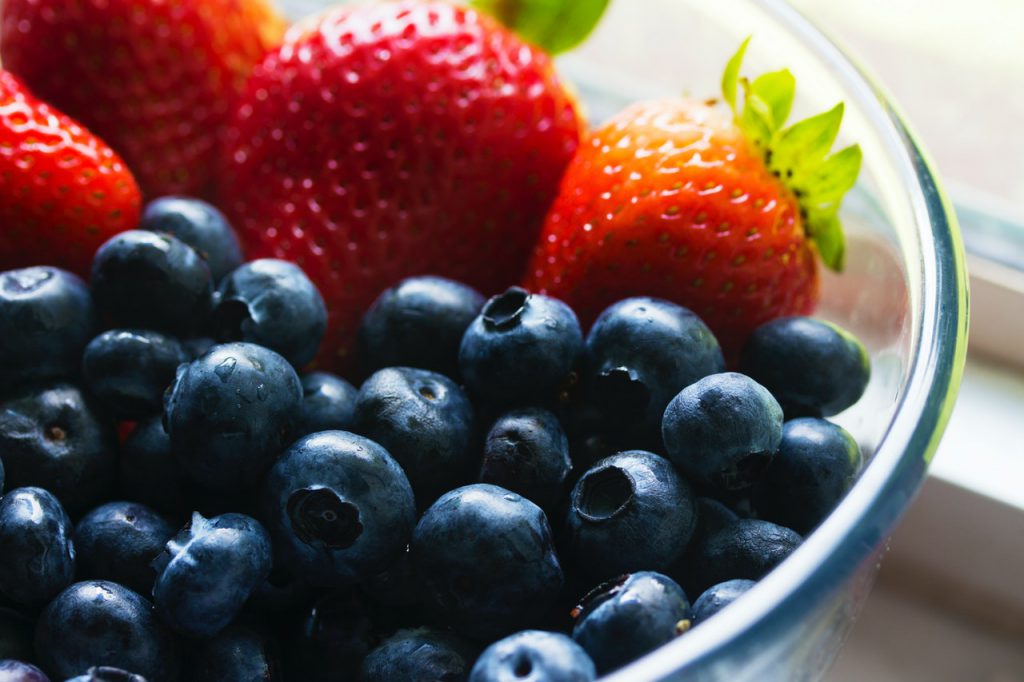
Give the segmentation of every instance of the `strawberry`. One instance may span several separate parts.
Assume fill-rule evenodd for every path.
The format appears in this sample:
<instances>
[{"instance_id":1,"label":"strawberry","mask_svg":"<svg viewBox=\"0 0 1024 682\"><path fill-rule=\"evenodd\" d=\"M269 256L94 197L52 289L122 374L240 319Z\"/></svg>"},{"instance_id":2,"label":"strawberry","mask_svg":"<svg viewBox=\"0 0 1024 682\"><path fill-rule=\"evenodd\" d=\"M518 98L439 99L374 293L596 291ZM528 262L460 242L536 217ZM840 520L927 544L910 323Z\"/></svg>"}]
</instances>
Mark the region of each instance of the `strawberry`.
<instances>
[{"instance_id":1,"label":"strawberry","mask_svg":"<svg viewBox=\"0 0 1024 682\"><path fill-rule=\"evenodd\" d=\"M532 290L562 298L575 308L585 324L611 303L634 294L661 297L691 308L710 325L730 359L753 328L774 317L811 312L819 297L818 255L834 270L843 268L843 237L837 214L842 195L855 183L862 153L856 145L828 156L842 117L842 105L784 129L796 87L790 71L771 72L751 82L737 77L746 41L726 68L722 92L734 115L727 115L709 102L681 99L645 102L631 106L590 134L568 168L523 283ZM736 102L737 82L744 84L743 107Z\"/></svg>"},{"instance_id":2,"label":"strawberry","mask_svg":"<svg viewBox=\"0 0 1024 682\"><path fill-rule=\"evenodd\" d=\"M380 292L404 277L427 273L451 277L491 293L519 279L563 172L578 145L579 123L573 101L560 85L549 58L482 14L443 3L408 2L337 8L291 30L280 49L272 53L254 70L229 128L221 203L246 243L251 257L277 257L297 261L320 288L329 309L328 331L319 356L320 365L342 371L348 367L359 317Z\"/></svg>"},{"instance_id":3,"label":"strawberry","mask_svg":"<svg viewBox=\"0 0 1024 682\"><path fill-rule=\"evenodd\" d=\"M10 73L0 70L0 231L0 270L43 264L56 265L87 277L95 249L112 235L135 227L139 219L141 200L136 182L119 157L105 144L70 118L37 99Z\"/></svg>"},{"instance_id":4,"label":"strawberry","mask_svg":"<svg viewBox=\"0 0 1024 682\"><path fill-rule=\"evenodd\" d=\"M3 0L0 51L5 67L17 75L41 98L64 110L106 141L126 159L148 197L170 194L209 195L216 148L229 109L251 68L281 37L285 24L263 0L81 0L55 3L49 0Z\"/></svg>"}]
</instances>

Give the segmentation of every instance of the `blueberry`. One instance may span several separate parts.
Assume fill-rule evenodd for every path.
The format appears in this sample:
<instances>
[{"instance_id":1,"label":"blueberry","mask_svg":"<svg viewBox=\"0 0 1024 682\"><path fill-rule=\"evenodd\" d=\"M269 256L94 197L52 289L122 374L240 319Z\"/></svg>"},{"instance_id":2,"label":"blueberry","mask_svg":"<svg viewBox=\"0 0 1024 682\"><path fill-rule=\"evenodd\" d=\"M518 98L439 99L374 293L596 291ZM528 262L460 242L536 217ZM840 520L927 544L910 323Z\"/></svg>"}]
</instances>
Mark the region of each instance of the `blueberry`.
<instances>
[{"instance_id":1,"label":"blueberry","mask_svg":"<svg viewBox=\"0 0 1024 682\"><path fill-rule=\"evenodd\" d=\"M26 661L31 661L34 657L32 638L33 621L23 614L13 609L5 608L0 608L0 660L10 659Z\"/></svg>"},{"instance_id":2,"label":"blueberry","mask_svg":"<svg viewBox=\"0 0 1024 682\"><path fill-rule=\"evenodd\" d=\"M761 479L781 440L783 413L777 402L763 386L746 376L732 372L710 375L685 388L669 403L664 415L662 428L664 443L670 459L681 472L702 484L726 490L739 490L749 487Z\"/></svg>"},{"instance_id":3,"label":"blueberry","mask_svg":"<svg viewBox=\"0 0 1024 682\"><path fill-rule=\"evenodd\" d=\"M139 229L170 234L192 247L207 263L213 279L218 281L243 263L243 255L237 236L225 217L217 208L202 200L186 197L167 196L152 201L145 207L140 222Z\"/></svg>"},{"instance_id":4,"label":"blueberry","mask_svg":"<svg viewBox=\"0 0 1024 682\"><path fill-rule=\"evenodd\" d=\"M174 533L174 529L169 522L147 506L133 502L116 501L104 504L85 515L78 523L75 530L75 544L81 577L103 579L119 583L141 594L150 595L156 575L150 564Z\"/></svg>"},{"instance_id":5,"label":"blueberry","mask_svg":"<svg viewBox=\"0 0 1024 682\"><path fill-rule=\"evenodd\" d=\"M706 585L702 585L698 570L703 558L701 553L707 538L740 519L738 515L725 505L717 500L707 497L696 497L695 502L697 521L694 532L682 555L672 567L665 572L682 586L687 594L700 594Z\"/></svg>"},{"instance_id":6,"label":"blueberry","mask_svg":"<svg viewBox=\"0 0 1024 682\"><path fill-rule=\"evenodd\" d=\"M0 593L17 603L33 605L46 602L73 581L75 568L75 551L71 521L57 498L44 489L33 487L13 489L0 499L0 544L3 560L0 564Z\"/></svg>"},{"instance_id":7,"label":"blueberry","mask_svg":"<svg viewBox=\"0 0 1024 682\"><path fill-rule=\"evenodd\" d=\"M687 482L678 475L667 460L650 452L636 450L624 452L600 461L579 479L571 493L563 547L566 562L573 565L575 573L597 581L645 568L664 572L682 554L694 531L696 520L693 494Z\"/></svg>"},{"instance_id":8,"label":"blueberry","mask_svg":"<svg viewBox=\"0 0 1024 682\"><path fill-rule=\"evenodd\" d=\"M785 422L781 443L763 482L754 489L754 504L761 517L805 534L814 529L835 507L852 485L861 465L862 459L860 449L853 437L841 427L822 419L800 418Z\"/></svg>"},{"instance_id":9,"label":"blueberry","mask_svg":"<svg viewBox=\"0 0 1024 682\"><path fill-rule=\"evenodd\" d=\"M119 488L122 495L147 505L164 514L176 515L186 511L189 485L174 456L169 437L164 428L161 416L155 416L139 422L122 445L119 460Z\"/></svg>"},{"instance_id":10,"label":"blueberry","mask_svg":"<svg viewBox=\"0 0 1024 682\"><path fill-rule=\"evenodd\" d=\"M72 379L77 376L82 350L94 332L95 323L92 301L85 283L74 274L52 267L33 267L0 273L0 391L5 391L12 385L30 380Z\"/></svg>"},{"instance_id":11,"label":"blueberry","mask_svg":"<svg viewBox=\"0 0 1024 682\"><path fill-rule=\"evenodd\" d=\"M604 583L588 593L574 611L575 622L572 633L573 639L585 649L592 659L599 673L604 674L625 665L675 638L690 627L690 605L685 593L672 579L655 572L639 572Z\"/></svg>"},{"instance_id":12,"label":"blueberry","mask_svg":"<svg viewBox=\"0 0 1024 682\"><path fill-rule=\"evenodd\" d=\"M188 679L192 682L273 682L281 679L280 654L274 641L253 630L233 624L200 647L191 662Z\"/></svg>"},{"instance_id":13,"label":"blueberry","mask_svg":"<svg viewBox=\"0 0 1024 682\"><path fill-rule=\"evenodd\" d=\"M700 624L733 602L756 584L754 580L742 579L733 579L712 586L702 593L693 605L693 621L694 625Z\"/></svg>"},{"instance_id":14,"label":"blueberry","mask_svg":"<svg viewBox=\"0 0 1024 682\"><path fill-rule=\"evenodd\" d=\"M0 660L0 682L50 682L49 678L36 666L16 660L7 659L5 660Z\"/></svg>"},{"instance_id":15,"label":"blueberry","mask_svg":"<svg viewBox=\"0 0 1024 682\"><path fill-rule=\"evenodd\" d=\"M285 661L288 680L299 682L332 682L355 679L362 661L381 639L376 625L371 618L366 601L361 595L354 591L328 592L319 599L308 613L289 645Z\"/></svg>"},{"instance_id":16,"label":"blueberry","mask_svg":"<svg viewBox=\"0 0 1024 682\"><path fill-rule=\"evenodd\" d=\"M362 664L359 677L360 682L423 682L437 680L452 681L465 680L475 655L473 647L456 636L443 631L426 628L402 630L386 640L367 655Z\"/></svg>"},{"instance_id":17,"label":"blueberry","mask_svg":"<svg viewBox=\"0 0 1024 682\"><path fill-rule=\"evenodd\" d=\"M409 540L415 521L415 507L412 489L402 469L383 447L368 439L343 431L326 431L303 437L285 451L267 476L261 495L265 519L290 569L311 583L326 586L351 584L386 568L400 553Z\"/></svg>"},{"instance_id":18,"label":"blueberry","mask_svg":"<svg viewBox=\"0 0 1024 682\"><path fill-rule=\"evenodd\" d=\"M424 583L428 604L440 619L449 623L465 635L476 638L493 638L531 625L558 594L563 584L563 573L554 549L548 522L542 510L527 499L500 487L487 484L472 484L449 492L436 501L424 514L415 529L412 545L413 562Z\"/></svg>"},{"instance_id":19,"label":"blueberry","mask_svg":"<svg viewBox=\"0 0 1024 682\"><path fill-rule=\"evenodd\" d=\"M272 560L270 539L266 531L256 520L242 514L230 513L208 519L195 512L191 522L167 543L164 550L152 563L158 574L153 590L154 603L161 618L176 631L192 637L213 637L231 622L255 589L270 573Z\"/></svg>"},{"instance_id":20,"label":"blueberry","mask_svg":"<svg viewBox=\"0 0 1024 682\"><path fill-rule=\"evenodd\" d=\"M652 298L629 298L612 305L600 314L586 338L584 383L588 388L589 398L597 407L610 432L627 442L660 449L661 440L660 431L662 417L669 402L682 389L706 376L724 371L725 365L719 344L706 324L691 311L668 301Z\"/></svg>"},{"instance_id":21,"label":"blueberry","mask_svg":"<svg viewBox=\"0 0 1024 682\"><path fill-rule=\"evenodd\" d=\"M442 493L453 488L465 479L474 451L474 411L469 399L458 385L442 374L413 368L395 367L378 371L365 381L359 390L355 407L355 431L382 445L403 468L411 484L420 508L425 508Z\"/></svg>"},{"instance_id":22,"label":"blueberry","mask_svg":"<svg viewBox=\"0 0 1024 682\"><path fill-rule=\"evenodd\" d=\"M91 667L85 674L79 675L66 681L67 682L147 682L146 678L122 669L107 666Z\"/></svg>"},{"instance_id":23,"label":"blueberry","mask_svg":"<svg viewBox=\"0 0 1024 682\"><path fill-rule=\"evenodd\" d=\"M303 391L303 401L298 425L296 431L299 436L327 430L350 430L354 422L355 402L358 391L347 381L327 372L312 372L301 376L301 384Z\"/></svg>"},{"instance_id":24,"label":"blueberry","mask_svg":"<svg viewBox=\"0 0 1024 682\"><path fill-rule=\"evenodd\" d=\"M557 418L552 412L538 408L522 408L505 413L494 422L486 438L479 481L500 486L522 495L539 506L549 514L558 510L566 491L566 480L572 468L568 440Z\"/></svg>"},{"instance_id":25,"label":"blueberry","mask_svg":"<svg viewBox=\"0 0 1024 682\"><path fill-rule=\"evenodd\" d=\"M104 421L79 389L66 383L38 389L26 389L0 405L0 452L3 456L8 488L37 485L51 491L72 515L83 511L104 497L112 489L116 476L115 439L112 428Z\"/></svg>"},{"instance_id":26,"label":"blueberry","mask_svg":"<svg viewBox=\"0 0 1024 682\"><path fill-rule=\"evenodd\" d=\"M471 671L469 682L588 682L596 678L595 665L585 650L565 634L535 630L529 630L514 634L491 645L480 655Z\"/></svg>"},{"instance_id":27,"label":"blueberry","mask_svg":"<svg viewBox=\"0 0 1024 682\"><path fill-rule=\"evenodd\" d=\"M225 277L218 286L217 299L213 314L213 323L222 341L244 341L261 345L279 353L295 366L300 367L311 361L316 354L326 329L327 313L324 301L318 289L297 265L277 259L260 259L242 265Z\"/></svg>"},{"instance_id":28,"label":"blueberry","mask_svg":"<svg viewBox=\"0 0 1024 682\"><path fill-rule=\"evenodd\" d=\"M465 331L484 305L484 297L473 288L442 277L420 276L405 279L379 296L364 315L358 333L359 358L364 371L368 374L384 367L407 366L438 372L453 378L458 376L458 357L460 342Z\"/></svg>"},{"instance_id":29,"label":"blueberry","mask_svg":"<svg viewBox=\"0 0 1024 682\"><path fill-rule=\"evenodd\" d=\"M834 324L810 317L790 317L773 320L755 329L744 345L740 360L740 369L769 389L786 410L787 416L827 416L839 413L857 402L865 390L870 376L870 363L865 347L853 335Z\"/></svg>"},{"instance_id":30,"label":"blueberry","mask_svg":"<svg viewBox=\"0 0 1024 682\"><path fill-rule=\"evenodd\" d=\"M109 666L137 672L151 682L173 682L178 679L180 665L177 642L156 616L150 603L140 595L116 583L105 581L86 581L73 584L57 596L42 613L36 627L35 644L42 668L52 676L62 679L76 675L92 666Z\"/></svg>"},{"instance_id":31,"label":"blueberry","mask_svg":"<svg viewBox=\"0 0 1024 682\"><path fill-rule=\"evenodd\" d=\"M422 601L422 586L412 561L408 546L389 567L365 580L362 586L363 591L376 601L388 606L397 608L418 606Z\"/></svg>"},{"instance_id":32,"label":"blueberry","mask_svg":"<svg viewBox=\"0 0 1024 682\"><path fill-rule=\"evenodd\" d=\"M207 354L180 368L165 403L165 425L178 460L193 479L211 488L236 489L256 483L289 440L301 410L302 391L299 379L292 366L280 355L263 347L247 343L230 343L213 347Z\"/></svg>"},{"instance_id":33,"label":"blueberry","mask_svg":"<svg viewBox=\"0 0 1024 682\"><path fill-rule=\"evenodd\" d=\"M163 393L174 379L176 367L187 360L185 350L176 339L153 331L120 329L107 331L94 338L86 347L82 361L82 374L86 386L108 412L119 418L132 419L159 413L162 408Z\"/></svg>"},{"instance_id":34,"label":"blueberry","mask_svg":"<svg viewBox=\"0 0 1024 682\"><path fill-rule=\"evenodd\" d=\"M91 282L92 294L97 310L114 325L119 327L151 329L182 337L201 328L207 317L211 303L212 287L210 272L205 261L188 245L172 236L137 230L117 234L99 248L93 261Z\"/></svg>"},{"instance_id":35,"label":"blueberry","mask_svg":"<svg viewBox=\"0 0 1024 682\"><path fill-rule=\"evenodd\" d=\"M712 585L733 579L759 580L792 553L802 542L802 537L792 530L764 520L740 519L705 538L694 550L691 556L693 561L691 582L695 593L702 593Z\"/></svg>"},{"instance_id":36,"label":"blueberry","mask_svg":"<svg viewBox=\"0 0 1024 682\"><path fill-rule=\"evenodd\" d=\"M5 484L5 471L3 465L2 459L0 459L0 495L2 495L4 490Z\"/></svg>"},{"instance_id":37,"label":"blueberry","mask_svg":"<svg viewBox=\"0 0 1024 682\"><path fill-rule=\"evenodd\" d=\"M471 392L496 405L549 404L567 384L583 346L582 335L578 321L572 310L562 301L514 287L490 299L465 332L459 349L459 366L465 382Z\"/></svg>"}]
</instances>

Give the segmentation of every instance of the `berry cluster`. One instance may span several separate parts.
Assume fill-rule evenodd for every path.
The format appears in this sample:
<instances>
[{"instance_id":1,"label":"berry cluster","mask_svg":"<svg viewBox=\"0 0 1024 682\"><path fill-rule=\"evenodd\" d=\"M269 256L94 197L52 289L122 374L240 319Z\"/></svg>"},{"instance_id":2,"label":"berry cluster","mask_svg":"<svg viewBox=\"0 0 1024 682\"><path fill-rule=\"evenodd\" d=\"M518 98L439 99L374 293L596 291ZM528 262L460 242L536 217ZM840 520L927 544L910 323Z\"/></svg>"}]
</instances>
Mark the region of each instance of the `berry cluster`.
<instances>
[{"instance_id":1,"label":"berry cluster","mask_svg":"<svg viewBox=\"0 0 1024 682\"><path fill-rule=\"evenodd\" d=\"M755 330L732 373L710 328L691 311L662 299L629 297L605 309L585 335L572 309L560 300L514 287L488 300L468 286L438 277L409 277L382 293L364 316L357 336L363 382L358 389L337 375L301 371L319 352L328 314L320 293L299 267L273 258L244 263L234 233L219 212L197 199L166 198L148 205L139 229L114 236L95 253L90 284L56 267L36 267L0 273L0 660L0 679L149 680L381 680L588 680L619 667L696 626L733 601L790 554L843 497L861 466L860 450L850 434L823 418L851 406L865 390L869 370L864 346L836 326L804 316L778 319Z\"/></svg>"}]
</instances>

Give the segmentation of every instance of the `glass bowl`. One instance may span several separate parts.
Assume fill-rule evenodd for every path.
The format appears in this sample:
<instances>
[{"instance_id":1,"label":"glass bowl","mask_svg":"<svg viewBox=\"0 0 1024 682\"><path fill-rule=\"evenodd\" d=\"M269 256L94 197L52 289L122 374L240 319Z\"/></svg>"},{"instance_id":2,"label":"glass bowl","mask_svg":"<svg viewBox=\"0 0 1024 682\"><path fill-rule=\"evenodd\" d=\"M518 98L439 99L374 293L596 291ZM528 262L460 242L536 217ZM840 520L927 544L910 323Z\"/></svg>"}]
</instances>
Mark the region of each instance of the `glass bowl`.
<instances>
[{"instance_id":1,"label":"glass bowl","mask_svg":"<svg viewBox=\"0 0 1024 682\"><path fill-rule=\"evenodd\" d=\"M846 273L825 276L820 315L851 330L865 341L872 359L872 379L860 403L835 419L856 436L869 463L846 499L794 554L732 607L680 638L606 678L610 681L818 679L827 671L866 598L893 529L922 482L953 405L964 362L967 338L967 285L964 256L956 220L927 156L886 94L849 56L782 0L647 0L643 3L614 0L597 30L580 49L559 59L561 73L575 85L594 123L636 100L684 93L702 97L717 97L722 67L745 36L754 35L742 73L755 74L788 66L798 79L794 120L844 101L847 109L837 149L856 140L865 156L858 186L844 202L842 216L849 242Z\"/></svg>"}]
</instances>

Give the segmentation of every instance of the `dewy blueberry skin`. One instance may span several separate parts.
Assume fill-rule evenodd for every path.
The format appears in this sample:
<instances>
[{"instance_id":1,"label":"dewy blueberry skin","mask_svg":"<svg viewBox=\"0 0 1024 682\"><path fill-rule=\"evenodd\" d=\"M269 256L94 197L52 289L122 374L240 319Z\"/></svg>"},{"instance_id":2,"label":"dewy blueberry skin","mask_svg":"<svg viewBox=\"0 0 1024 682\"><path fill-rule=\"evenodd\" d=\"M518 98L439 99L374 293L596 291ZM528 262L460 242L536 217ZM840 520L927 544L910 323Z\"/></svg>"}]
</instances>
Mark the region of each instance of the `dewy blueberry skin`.
<instances>
[{"instance_id":1,"label":"dewy blueberry skin","mask_svg":"<svg viewBox=\"0 0 1024 682\"><path fill-rule=\"evenodd\" d=\"M468 479L471 457L479 452L475 448L475 419L473 407L465 393L454 381L439 373L407 367L393 367L380 370L367 379L360 388L355 407L355 425L353 430L382 445L403 468L413 488L419 508L425 508L439 496Z\"/></svg>"},{"instance_id":2,"label":"dewy blueberry skin","mask_svg":"<svg viewBox=\"0 0 1024 682\"><path fill-rule=\"evenodd\" d=\"M94 333L95 321L92 302L87 285L77 275L52 267L33 267L0 273L0 386L5 393L13 385L30 380L71 379L78 374L82 349Z\"/></svg>"},{"instance_id":3,"label":"dewy blueberry skin","mask_svg":"<svg viewBox=\"0 0 1024 682\"><path fill-rule=\"evenodd\" d=\"M582 332L574 312L561 300L531 293L514 286L504 293L490 299L466 331L460 344L459 363L462 376L471 393L495 405L513 406L533 403L544 405L556 400L559 392L568 382L583 346Z\"/></svg>"},{"instance_id":4,"label":"dewy blueberry skin","mask_svg":"<svg viewBox=\"0 0 1024 682\"><path fill-rule=\"evenodd\" d=\"M262 509L278 551L282 552L290 569L305 580L319 586L346 586L366 578L388 567L409 541L416 519L413 491L403 470L382 446L366 438L342 431L326 431L303 437L291 445L281 456L266 477L261 494Z\"/></svg>"},{"instance_id":5,"label":"dewy blueberry skin","mask_svg":"<svg viewBox=\"0 0 1024 682\"><path fill-rule=\"evenodd\" d=\"M676 583L664 575L654 572L640 572L623 576L602 584L586 595L574 611L573 639L587 651L601 674L617 669L680 635L690 627L691 608L686 595Z\"/></svg>"},{"instance_id":6,"label":"dewy blueberry skin","mask_svg":"<svg viewBox=\"0 0 1024 682\"><path fill-rule=\"evenodd\" d=\"M73 528L70 520L58 500L49 492L41 488L27 487L12 490L0 499L0 594L19 604L36 606L44 603L66 587L74 578L76 553L72 538Z\"/></svg>"},{"instance_id":7,"label":"dewy blueberry skin","mask_svg":"<svg viewBox=\"0 0 1024 682\"><path fill-rule=\"evenodd\" d=\"M476 653L473 647L458 637L450 633L429 628L419 628L410 630L400 630L368 654L362 663L359 678L360 682L415 682L421 680L465 680Z\"/></svg>"},{"instance_id":8,"label":"dewy blueberry skin","mask_svg":"<svg viewBox=\"0 0 1024 682\"><path fill-rule=\"evenodd\" d=\"M694 625L700 624L736 600L756 584L754 580L744 579L735 579L713 585L700 595L693 605L693 621Z\"/></svg>"},{"instance_id":9,"label":"dewy blueberry skin","mask_svg":"<svg viewBox=\"0 0 1024 682\"><path fill-rule=\"evenodd\" d=\"M156 575L151 563L175 532L175 528L156 512L145 505L133 502L117 501L101 505L88 513L76 524L75 539L80 577L110 580L121 584L143 595L151 594Z\"/></svg>"},{"instance_id":10,"label":"dewy blueberry skin","mask_svg":"<svg viewBox=\"0 0 1024 682\"><path fill-rule=\"evenodd\" d=\"M213 347L207 354L180 368L165 403L165 425L178 461L197 482L212 488L237 489L256 483L287 443L298 419L302 400L301 384L292 366L280 355L268 349L249 343L230 343Z\"/></svg>"},{"instance_id":11,"label":"dewy blueberry skin","mask_svg":"<svg viewBox=\"0 0 1024 682\"><path fill-rule=\"evenodd\" d=\"M386 367L403 366L420 368L441 373L451 378L458 378L458 356L460 343L465 330L479 313L485 301L482 295L470 287L442 277L422 276L407 278L382 293L365 313L358 332L359 363L367 374Z\"/></svg>"},{"instance_id":12,"label":"dewy blueberry skin","mask_svg":"<svg viewBox=\"0 0 1024 682\"><path fill-rule=\"evenodd\" d=\"M486 484L472 484L446 493L424 513L415 529L411 550L414 565L424 583L428 605L439 620L450 624L465 636L486 639L504 635L533 623L557 596L563 584L563 573L554 549L549 524L542 510L527 499L500 487Z\"/></svg>"},{"instance_id":13,"label":"dewy blueberry skin","mask_svg":"<svg viewBox=\"0 0 1024 682\"><path fill-rule=\"evenodd\" d=\"M162 619L177 632L194 637L213 637L231 622L255 589L270 573L272 561L270 536L256 520L241 514L230 513L208 519L195 512L190 524L167 543L165 549L152 563L158 574L153 590L154 604Z\"/></svg>"},{"instance_id":14,"label":"dewy blueberry skin","mask_svg":"<svg viewBox=\"0 0 1024 682\"><path fill-rule=\"evenodd\" d=\"M669 404L665 411L662 428L664 444L670 460L681 472L697 482L725 491L739 490L750 487L762 478L781 440L783 417L782 409L767 389L745 375L728 372L708 376L684 388Z\"/></svg>"},{"instance_id":15,"label":"dewy blueberry skin","mask_svg":"<svg viewBox=\"0 0 1024 682\"><path fill-rule=\"evenodd\" d=\"M292 263L276 259L259 259L240 266L224 278L218 286L212 323L222 341L243 341L261 345L280 354L296 367L304 366L315 356L326 329L327 313L324 301L318 289L300 268Z\"/></svg>"},{"instance_id":16,"label":"dewy blueberry skin","mask_svg":"<svg viewBox=\"0 0 1024 682\"><path fill-rule=\"evenodd\" d=\"M328 430L351 430L354 420L356 398L358 391L351 383L335 375L325 372L312 372L300 376L303 393L303 399L295 435L300 436Z\"/></svg>"},{"instance_id":17,"label":"dewy blueberry skin","mask_svg":"<svg viewBox=\"0 0 1024 682\"><path fill-rule=\"evenodd\" d=\"M638 297L623 300L605 309L594 323L586 338L584 370L582 380L589 388L589 399L600 411L610 430L621 439L660 449L662 416L670 400L685 387L706 376L724 371L725 365L719 345L711 331L699 317L687 309L668 301L652 298Z\"/></svg>"},{"instance_id":18,"label":"dewy blueberry skin","mask_svg":"<svg viewBox=\"0 0 1024 682\"><path fill-rule=\"evenodd\" d=\"M116 476L116 446L113 431L79 389L66 383L47 387L26 389L0 405L0 454L4 461L8 488L24 486L41 486L52 492L72 515L82 512L103 499L113 487Z\"/></svg>"},{"instance_id":19,"label":"dewy blueberry skin","mask_svg":"<svg viewBox=\"0 0 1024 682\"><path fill-rule=\"evenodd\" d=\"M217 208L206 202L196 198L168 196L155 199L146 206L140 221L139 229L170 234L192 247L207 263L214 281L218 281L243 263L243 254L237 237L224 215Z\"/></svg>"},{"instance_id":20,"label":"dewy blueberry skin","mask_svg":"<svg viewBox=\"0 0 1024 682\"><path fill-rule=\"evenodd\" d=\"M184 349L176 339L157 332L119 329L107 331L92 339L85 349L82 360L82 375L86 386L108 412L120 419L133 419L161 413L164 390L173 382L177 367L187 359Z\"/></svg>"},{"instance_id":21,"label":"dewy blueberry skin","mask_svg":"<svg viewBox=\"0 0 1024 682\"><path fill-rule=\"evenodd\" d=\"M40 615L36 628L35 643L41 667L57 680L72 677L93 666L110 666L132 671L145 677L148 682L177 682L180 665L177 642L169 630L159 621L150 602L131 590L110 581L85 581L73 584L58 595Z\"/></svg>"},{"instance_id":22,"label":"dewy blueberry skin","mask_svg":"<svg viewBox=\"0 0 1024 682\"><path fill-rule=\"evenodd\" d=\"M644 569L665 571L681 556L694 531L697 522L692 491L667 460L650 452L636 450L618 454L600 461L582 476L571 493L562 543L565 563L573 565L575 574L589 578L590 584L629 572Z\"/></svg>"},{"instance_id":23,"label":"dewy blueberry skin","mask_svg":"<svg viewBox=\"0 0 1024 682\"><path fill-rule=\"evenodd\" d=\"M594 664L585 650L569 637L561 633L533 630L528 630L511 635L489 646L480 656L473 667L468 682L590 682L596 678L596 670Z\"/></svg>"}]
</instances>

